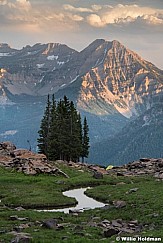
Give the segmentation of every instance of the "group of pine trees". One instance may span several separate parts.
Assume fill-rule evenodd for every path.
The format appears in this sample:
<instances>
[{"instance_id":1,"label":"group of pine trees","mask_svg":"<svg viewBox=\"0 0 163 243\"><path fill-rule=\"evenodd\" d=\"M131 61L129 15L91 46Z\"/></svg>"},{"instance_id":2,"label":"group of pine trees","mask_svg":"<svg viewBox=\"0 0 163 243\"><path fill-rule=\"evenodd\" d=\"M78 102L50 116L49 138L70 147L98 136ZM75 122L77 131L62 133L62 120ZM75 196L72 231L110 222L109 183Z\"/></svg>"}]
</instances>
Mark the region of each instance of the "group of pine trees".
<instances>
[{"instance_id":1,"label":"group of pine trees","mask_svg":"<svg viewBox=\"0 0 163 243\"><path fill-rule=\"evenodd\" d=\"M80 113L76 109L73 102L69 100L65 95L63 100L56 102L54 94L51 101L49 95L48 96L47 103L41 123L39 132L38 145L39 153L45 154L49 160L57 160L57 159L70 161L79 161L81 157L83 162L85 157L88 157L89 151L89 137L88 132L89 130L86 117L84 119L83 125L82 125Z\"/></svg>"}]
</instances>

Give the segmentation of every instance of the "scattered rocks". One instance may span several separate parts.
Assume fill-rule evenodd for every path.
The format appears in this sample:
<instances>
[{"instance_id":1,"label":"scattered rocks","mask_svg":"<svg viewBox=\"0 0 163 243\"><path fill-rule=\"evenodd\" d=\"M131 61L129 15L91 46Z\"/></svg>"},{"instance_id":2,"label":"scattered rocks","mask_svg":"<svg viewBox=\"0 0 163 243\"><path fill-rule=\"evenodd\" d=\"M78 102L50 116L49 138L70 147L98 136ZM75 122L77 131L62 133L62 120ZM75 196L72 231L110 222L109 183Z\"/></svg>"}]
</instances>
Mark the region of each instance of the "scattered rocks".
<instances>
[{"instance_id":1,"label":"scattered rocks","mask_svg":"<svg viewBox=\"0 0 163 243\"><path fill-rule=\"evenodd\" d=\"M120 166L114 167L106 172L109 174L113 174L119 176L137 176L148 175L152 175L157 179L163 180L163 158L156 159L152 158L143 158L139 160L131 162L127 164Z\"/></svg>"},{"instance_id":2,"label":"scattered rocks","mask_svg":"<svg viewBox=\"0 0 163 243\"><path fill-rule=\"evenodd\" d=\"M110 221L106 219L102 220L104 221L98 222L98 223L94 221L95 220L89 222L87 225L91 227L98 227L102 228L104 237L107 238L108 238L114 235L118 234L118 235L122 234L127 233L131 234L140 232L142 229L142 225L139 224L137 220L133 220L128 222L121 220L123 219L118 219Z\"/></svg>"},{"instance_id":3,"label":"scattered rocks","mask_svg":"<svg viewBox=\"0 0 163 243\"><path fill-rule=\"evenodd\" d=\"M12 241L11 239L11 243L30 243L32 239L32 238L29 234L25 233L10 232L10 233L15 235L16 236Z\"/></svg>"},{"instance_id":4,"label":"scattered rocks","mask_svg":"<svg viewBox=\"0 0 163 243\"><path fill-rule=\"evenodd\" d=\"M10 215L10 220L14 220L13 221L15 220L22 221L27 221L29 219L27 218L21 218L16 215L12 215L11 217Z\"/></svg>"},{"instance_id":5,"label":"scattered rocks","mask_svg":"<svg viewBox=\"0 0 163 243\"><path fill-rule=\"evenodd\" d=\"M42 173L50 174L55 175L61 175L67 178L68 178L68 175L56 167L47 162L47 159L45 155L41 154L37 154L31 151L23 149L16 149L15 145L9 142L2 142L4 143L0 143L0 165L7 167L15 168L18 172L22 172L29 175L34 175Z\"/></svg>"}]
</instances>

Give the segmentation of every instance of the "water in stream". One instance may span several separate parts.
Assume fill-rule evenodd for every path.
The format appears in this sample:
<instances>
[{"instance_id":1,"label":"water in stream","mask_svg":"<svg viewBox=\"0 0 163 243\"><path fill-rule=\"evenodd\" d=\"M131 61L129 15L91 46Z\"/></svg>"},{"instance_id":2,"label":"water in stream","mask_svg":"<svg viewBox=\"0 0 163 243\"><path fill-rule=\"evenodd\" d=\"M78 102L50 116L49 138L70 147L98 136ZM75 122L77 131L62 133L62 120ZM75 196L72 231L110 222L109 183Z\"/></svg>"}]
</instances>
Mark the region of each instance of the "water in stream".
<instances>
[{"instance_id":1,"label":"water in stream","mask_svg":"<svg viewBox=\"0 0 163 243\"><path fill-rule=\"evenodd\" d=\"M77 205L73 207L57 209L44 210L40 210L38 211L55 212L60 212L69 213L69 210L82 210L93 209L103 207L105 206L105 204L97 201L85 195L84 192L89 188L82 188L78 189L75 189L63 192L63 196L64 195L68 197L72 197L76 199L78 203Z\"/></svg>"}]
</instances>

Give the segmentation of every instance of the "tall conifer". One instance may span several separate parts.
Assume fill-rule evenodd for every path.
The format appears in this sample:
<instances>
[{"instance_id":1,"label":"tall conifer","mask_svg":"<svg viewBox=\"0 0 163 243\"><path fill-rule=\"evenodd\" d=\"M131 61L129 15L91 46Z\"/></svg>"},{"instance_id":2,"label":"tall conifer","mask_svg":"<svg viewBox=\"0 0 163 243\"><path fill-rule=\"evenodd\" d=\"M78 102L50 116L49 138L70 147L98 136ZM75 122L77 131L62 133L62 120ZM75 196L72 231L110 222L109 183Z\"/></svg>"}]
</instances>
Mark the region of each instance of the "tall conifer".
<instances>
[{"instance_id":1,"label":"tall conifer","mask_svg":"<svg viewBox=\"0 0 163 243\"><path fill-rule=\"evenodd\" d=\"M83 130L83 134L82 149L82 162L84 162L84 158L87 158L89 154L89 146L90 148L89 143L89 136L88 131L89 133L89 128L88 126L86 116L84 119Z\"/></svg>"},{"instance_id":2,"label":"tall conifer","mask_svg":"<svg viewBox=\"0 0 163 243\"><path fill-rule=\"evenodd\" d=\"M48 157L48 149L49 143L48 145L49 140L49 136L50 122L50 116L51 104L50 99L48 94L46 109L45 107L45 110L44 115L41 121L40 130L38 131L39 135L39 136L38 140L37 138L38 144L39 153L43 153L44 154Z\"/></svg>"}]
</instances>

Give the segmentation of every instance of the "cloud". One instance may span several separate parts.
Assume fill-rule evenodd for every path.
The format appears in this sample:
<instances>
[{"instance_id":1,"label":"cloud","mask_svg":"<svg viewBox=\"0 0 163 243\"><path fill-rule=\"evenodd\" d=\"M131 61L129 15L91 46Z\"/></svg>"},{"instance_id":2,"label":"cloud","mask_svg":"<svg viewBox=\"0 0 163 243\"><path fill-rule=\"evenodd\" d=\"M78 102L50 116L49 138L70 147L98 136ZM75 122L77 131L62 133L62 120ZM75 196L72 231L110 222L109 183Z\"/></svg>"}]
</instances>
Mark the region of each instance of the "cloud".
<instances>
[{"instance_id":1,"label":"cloud","mask_svg":"<svg viewBox=\"0 0 163 243\"><path fill-rule=\"evenodd\" d=\"M89 8L75 7L71 5L67 4L66 4L62 6L64 7L64 9L68 11L75 12L76 12L87 13L85 12L92 13L93 11L93 10Z\"/></svg>"},{"instance_id":2,"label":"cloud","mask_svg":"<svg viewBox=\"0 0 163 243\"><path fill-rule=\"evenodd\" d=\"M15 6L22 9L29 10L31 8L31 4L30 1L26 0L16 0L16 2Z\"/></svg>"},{"instance_id":3,"label":"cloud","mask_svg":"<svg viewBox=\"0 0 163 243\"><path fill-rule=\"evenodd\" d=\"M141 7L137 5L125 5L119 4L112 8L105 8L107 7L99 9L98 14L90 14L87 18L87 22L91 25L95 27L104 27L108 25L117 24L121 24L134 22L141 18L145 22L149 24L160 25L158 24L163 24L163 20L162 16L163 14L163 10L156 9L147 7Z\"/></svg>"},{"instance_id":4,"label":"cloud","mask_svg":"<svg viewBox=\"0 0 163 243\"><path fill-rule=\"evenodd\" d=\"M25 10L29 10L31 8L31 4L30 1L26 0L17 0L14 2L10 0L0 0L0 5L6 6L6 9L8 6L8 8L20 10L21 9Z\"/></svg>"},{"instance_id":5,"label":"cloud","mask_svg":"<svg viewBox=\"0 0 163 243\"><path fill-rule=\"evenodd\" d=\"M118 26L131 26L134 22L138 27L140 23L144 24L162 26L163 22L163 10L155 8L149 7L145 7L134 4L126 5L120 4L116 5L98 4L88 4L83 6L79 1L74 2L75 6L71 4L65 4L63 5L55 0L51 1L31 0L0 0L0 27L3 27L3 29L10 29L21 30L29 32L33 32L37 31L41 33L43 31L55 31L62 32L70 30L77 31L82 30L84 25L85 31L89 31L90 26L101 29L108 26L112 26L114 28ZM95 0L94 3L98 3Z\"/></svg>"},{"instance_id":6,"label":"cloud","mask_svg":"<svg viewBox=\"0 0 163 243\"><path fill-rule=\"evenodd\" d=\"M0 5L6 5L7 4L7 0L0 0Z\"/></svg>"},{"instance_id":7,"label":"cloud","mask_svg":"<svg viewBox=\"0 0 163 243\"><path fill-rule=\"evenodd\" d=\"M100 16L96 14L92 14L88 16L87 19L88 23L93 26L96 27L104 27L106 25L102 20Z\"/></svg>"}]
</instances>

